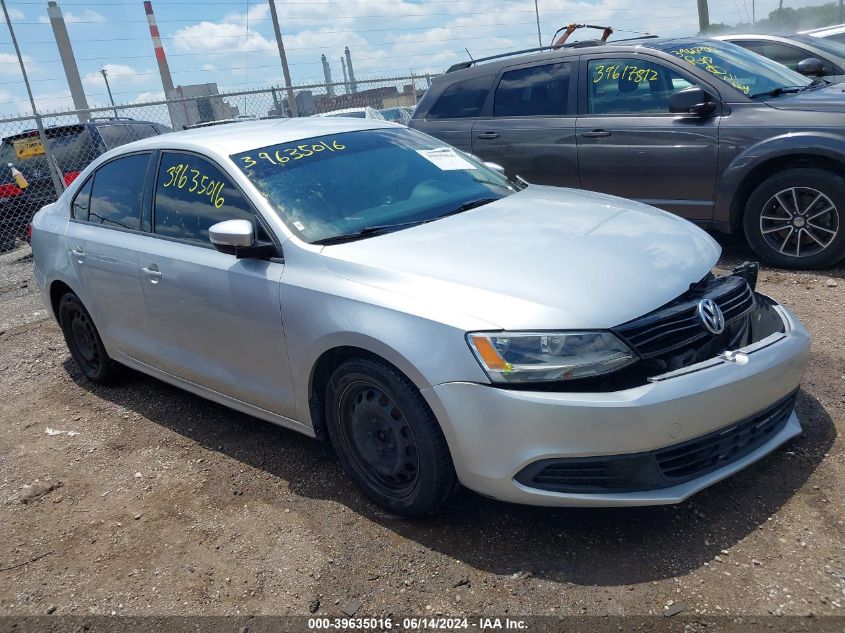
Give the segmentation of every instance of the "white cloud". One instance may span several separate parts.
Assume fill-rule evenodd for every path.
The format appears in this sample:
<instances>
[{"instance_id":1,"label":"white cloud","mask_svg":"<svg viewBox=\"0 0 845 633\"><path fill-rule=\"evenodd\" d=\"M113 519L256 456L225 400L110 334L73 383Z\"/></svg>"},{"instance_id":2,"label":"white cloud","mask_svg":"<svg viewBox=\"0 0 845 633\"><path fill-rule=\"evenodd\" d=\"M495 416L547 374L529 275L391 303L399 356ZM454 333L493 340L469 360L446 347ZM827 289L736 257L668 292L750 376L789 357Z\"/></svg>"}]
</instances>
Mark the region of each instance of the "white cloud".
<instances>
[{"instance_id":1,"label":"white cloud","mask_svg":"<svg viewBox=\"0 0 845 633\"><path fill-rule=\"evenodd\" d=\"M21 72L17 56L13 53L0 53L0 76L7 77L20 77ZM35 70L36 66L28 55L22 55L27 71Z\"/></svg>"},{"instance_id":2,"label":"white cloud","mask_svg":"<svg viewBox=\"0 0 845 633\"><path fill-rule=\"evenodd\" d=\"M224 52L237 53L247 51L275 51L275 42L268 39L256 31L237 24L227 23L203 22L178 29L172 37L173 44L177 50L196 53L220 53Z\"/></svg>"},{"instance_id":3,"label":"white cloud","mask_svg":"<svg viewBox=\"0 0 845 633\"><path fill-rule=\"evenodd\" d=\"M25 19L26 15L22 11L14 7L7 8L14 25L14 21ZM0 13L0 24L6 24L5 16L1 11Z\"/></svg>"},{"instance_id":4,"label":"white cloud","mask_svg":"<svg viewBox=\"0 0 845 633\"><path fill-rule=\"evenodd\" d=\"M62 11L65 23L67 24L84 23L101 23L106 21L105 16L95 11L87 9L81 13L74 13L71 11ZM39 23L49 24L50 20L48 16L42 14L38 19Z\"/></svg>"},{"instance_id":5,"label":"white cloud","mask_svg":"<svg viewBox=\"0 0 845 633\"><path fill-rule=\"evenodd\" d=\"M133 102L148 102L159 101L164 100L164 92L160 90L158 91L143 91L138 93Z\"/></svg>"},{"instance_id":6,"label":"white cloud","mask_svg":"<svg viewBox=\"0 0 845 633\"><path fill-rule=\"evenodd\" d=\"M147 70L138 70L130 66L122 64L106 64L104 68L113 91L116 85L135 85L147 82L152 77L153 71ZM105 89L104 79L101 71L93 71L83 75L82 80L88 89L95 88L97 91Z\"/></svg>"}]
</instances>

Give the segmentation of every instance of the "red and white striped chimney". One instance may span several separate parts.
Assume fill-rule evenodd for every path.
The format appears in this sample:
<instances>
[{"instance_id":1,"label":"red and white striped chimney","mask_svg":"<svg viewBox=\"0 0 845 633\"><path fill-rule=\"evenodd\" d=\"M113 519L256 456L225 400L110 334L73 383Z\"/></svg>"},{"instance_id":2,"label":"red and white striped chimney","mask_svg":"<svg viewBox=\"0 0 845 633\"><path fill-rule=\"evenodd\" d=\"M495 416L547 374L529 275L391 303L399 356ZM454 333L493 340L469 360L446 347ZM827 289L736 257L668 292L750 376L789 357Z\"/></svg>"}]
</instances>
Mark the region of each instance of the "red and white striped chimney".
<instances>
[{"instance_id":1,"label":"red and white striped chimney","mask_svg":"<svg viewBox=\"0 0 845 633\"><path fill-rule=\"evenodd\" d=\"M148 0L144 2L145 10L154 47L156 57L166 98L172 97L174 87L163 47L161 41L159 32L154 15L151 2Z\"/></svg>"}]
</instances>

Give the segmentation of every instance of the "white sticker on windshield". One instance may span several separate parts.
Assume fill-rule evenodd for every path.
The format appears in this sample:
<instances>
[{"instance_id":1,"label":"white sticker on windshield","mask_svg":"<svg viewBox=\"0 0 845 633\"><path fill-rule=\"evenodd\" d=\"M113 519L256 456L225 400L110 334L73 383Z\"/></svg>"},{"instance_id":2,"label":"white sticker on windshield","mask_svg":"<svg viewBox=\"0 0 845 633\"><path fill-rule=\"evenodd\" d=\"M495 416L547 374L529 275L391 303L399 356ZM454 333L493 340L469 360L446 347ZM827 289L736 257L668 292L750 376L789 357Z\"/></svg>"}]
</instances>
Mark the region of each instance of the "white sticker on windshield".
<instances>
[{"instance_id":1,"label":"white sticker on windshield","mask_svg":"<svg viewBox=\"0 0 845 633\"><path fill-rule=\"evenodd\" d=\"M444 147L430 150L415 150L422 156L442 170L455 170L476 169L476 166L458 154L453 148Z\"/></svg>"}]
</instances>

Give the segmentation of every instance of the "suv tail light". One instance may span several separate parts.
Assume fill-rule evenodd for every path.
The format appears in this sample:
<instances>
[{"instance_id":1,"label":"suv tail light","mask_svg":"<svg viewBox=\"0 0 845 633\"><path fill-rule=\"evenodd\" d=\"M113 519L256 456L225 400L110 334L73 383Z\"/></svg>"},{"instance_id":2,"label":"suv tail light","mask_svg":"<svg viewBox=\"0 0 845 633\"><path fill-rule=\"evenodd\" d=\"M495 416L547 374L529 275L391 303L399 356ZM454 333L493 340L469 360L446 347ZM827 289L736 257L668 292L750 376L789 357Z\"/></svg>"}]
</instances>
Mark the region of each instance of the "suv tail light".
<instances>
[{"instance_id":1,"label":"suv tail light","mask_svg":"<svg viewBox=\"0 0 845 633\"><path fill-rule=\"evenodd\" d=\"M26 241L31 244L32 238L32 224L27 225Z\"/></svg>"},{"instance_id":2,"label":"suv tail light","mask_svg":"<svg viewBox=\"0 0 845 633\"><path fill-rule=\"evenodd\" d=\"M80 172L78 171L70 171L72 172L67 172L63 174L64 182L67 187L69 185L79 176Z\"/></svg>"},{"instance_id":3,"label":"suv tail light","mask_svg":"<svg viewBox=\"0 0 845 633\"><path fill-rule=\"evenodd\" d=\"M23 190L19 188L16 184L12 183L4 183L0 185L0 198L4 198L16 196L23 194Z\"/></svg>"}]
</instances>

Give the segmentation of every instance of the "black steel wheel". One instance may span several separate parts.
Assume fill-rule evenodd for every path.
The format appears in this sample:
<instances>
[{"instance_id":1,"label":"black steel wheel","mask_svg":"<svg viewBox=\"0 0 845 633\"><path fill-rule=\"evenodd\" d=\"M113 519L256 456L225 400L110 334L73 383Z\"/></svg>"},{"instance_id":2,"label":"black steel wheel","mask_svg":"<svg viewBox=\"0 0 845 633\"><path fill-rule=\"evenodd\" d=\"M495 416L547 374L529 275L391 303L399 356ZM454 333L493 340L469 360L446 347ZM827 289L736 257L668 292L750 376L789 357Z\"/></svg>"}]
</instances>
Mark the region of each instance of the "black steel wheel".
<instances>
[{"instance_id":1,"label":"black steel wheel","mask_svg":"<svg viewBox=\"0 0 845 633\"><path fill-rule=\"evenodd\" d=\"M77 295L73 293L66 293L59 301L59 321L70 353L82 372L89 380L99 383L109 383L119 374L119 365L110 358L101 339L98 331L90 315Z\"/></svg>"},{"instance_id":2,"label":"black steel wheel","mask_svg":"<svg viewBox=\"0 0 845 633\"><path fill-rule=\"evenodd\" d=\"M819 169L797 168L787 170L770 177L758 186L749 199L743 220L746 236L751 246L764 262L777 266L806 269L833 265L845 255L845 179L835 173Z\"/></svg>"},{"instance_id":3,"label":"black steel wheel","mask_svg":"<svg viewBox=\"0 0 845 633\"><path fill-rule=\"evenodd\" d=\"M456 487L456 476L445 439L437 422L418 390L403 374L383 360L365 358L347 361L335 369L327 385L325 403L328 435L343 467L368 497L393 514L412 517L430 514L441 508Z\"/></svg>"},{"instance_id":4,"label":"black steel wheel","mask_svg":"<svg viewBox=\"0 0 845 633\"><path fill-rule=\"evenodd\" d=\"M411 493L418 480L419 469L418 450L415 438L403 412L385 391L372 382L360 381L348 385L340 396L339 413L344 423L339 427L344 442L359 471L375 486L392 495L405 496Z\"/></svg>"}]
</instances>

